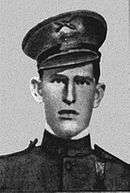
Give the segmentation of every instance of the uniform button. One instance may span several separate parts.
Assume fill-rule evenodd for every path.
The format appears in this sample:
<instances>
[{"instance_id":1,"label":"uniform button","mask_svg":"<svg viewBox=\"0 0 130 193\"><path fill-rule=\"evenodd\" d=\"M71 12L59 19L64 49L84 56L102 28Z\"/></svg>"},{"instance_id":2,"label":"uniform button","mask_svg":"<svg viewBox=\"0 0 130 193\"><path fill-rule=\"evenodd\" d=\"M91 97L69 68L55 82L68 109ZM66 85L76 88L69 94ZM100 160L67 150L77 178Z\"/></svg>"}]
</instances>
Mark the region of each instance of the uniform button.
<instances>
[{"instance_id":1,"label":"uniform button","mask_svg":"<svg viewBox=\"0 0 130 193\"><path fill-rule=\"evenodd\" d=\"M65 164L65 169L69 171L72 169L72 165L71 161L66 161Z\"/></svg>"}]
</instances>

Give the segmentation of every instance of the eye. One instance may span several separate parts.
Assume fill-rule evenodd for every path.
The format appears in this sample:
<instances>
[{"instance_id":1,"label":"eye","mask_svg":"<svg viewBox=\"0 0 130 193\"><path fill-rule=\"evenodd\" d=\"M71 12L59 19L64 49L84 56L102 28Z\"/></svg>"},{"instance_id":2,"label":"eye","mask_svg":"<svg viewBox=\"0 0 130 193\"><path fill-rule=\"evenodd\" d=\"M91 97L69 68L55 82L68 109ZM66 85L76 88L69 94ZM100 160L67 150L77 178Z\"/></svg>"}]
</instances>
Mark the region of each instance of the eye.
<instances>
[{"instance_id":1,"label":"eye","mask_svg":"<svg viewBox=\"0 0 130 193\"><path fill-rule=\"evenodd\" d=\"M85 81L86 85L90 85L90 81L88 80Z\"/></svg>"},{"instance_id":2,"label":"eye","mask_svg":"<svg viewBox=\"0 0 130 193\"><path fill-rule=\"evenodd\" d=\"M56 77L58 78L54 78L49 82L53 83L57 82L55 83L61 83L62 82L61 78L60 78Z\"/></svg>"},{"instance_id":3,"label":"eye","mask_svg":"<svg viewBox=\"0 0 130 193\"><path fill-rule=\"evenodd\" d=\"M53 83L61 83L66 84L67 83L67 79L64 77L60 76L56 76L52 78L50 82Z\"/></svg>"},{"instance_id":4,"label":"eye","mask_svg":"<svg viewBox=\"0 0 130 193\"><path fill-rule=\"evenodd\" d=\"M90 85L90 82L87 80L82 80L75 83L79 84L77 85L82 85L87 84L85 85Z\"/></svg>"},{"instance_id":5,"label":"eye","mask_svg":"<svg viewBox=\"0 0 130 193\"><path fill-rule=\"evenodd\" d=\"M77 85L82 85L87 84L85 85L90 85L91 81L90 83L90 79L89 81L86 77L77 77L76 76L75 81Z\"/></svg>"}]
</instances>

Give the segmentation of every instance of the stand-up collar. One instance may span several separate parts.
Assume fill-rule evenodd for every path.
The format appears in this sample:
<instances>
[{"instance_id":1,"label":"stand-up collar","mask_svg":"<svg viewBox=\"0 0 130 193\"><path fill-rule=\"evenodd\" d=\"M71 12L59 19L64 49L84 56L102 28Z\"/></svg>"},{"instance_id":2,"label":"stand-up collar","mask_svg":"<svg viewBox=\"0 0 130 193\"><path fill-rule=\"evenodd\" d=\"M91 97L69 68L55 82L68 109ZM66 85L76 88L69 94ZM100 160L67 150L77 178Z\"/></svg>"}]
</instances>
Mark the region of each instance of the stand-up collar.
<instances>
[{"instance_id":1,"label":"stand-up collar","mask_svg":"<svg viewBox=\"0 0 130 193\"><path fill-rule=\"evenodd\" d=\"M43 140L41 146L41 148L49 154L54 155L60 154L65 155L72 156L86 154L86 155L90 153L90 151L92 151L90 139L90 135L88 135L80 139L76 140L66 140L58 137L52 134L51 134L46 130L45 129Z\"/></svg>"}]
</instances>

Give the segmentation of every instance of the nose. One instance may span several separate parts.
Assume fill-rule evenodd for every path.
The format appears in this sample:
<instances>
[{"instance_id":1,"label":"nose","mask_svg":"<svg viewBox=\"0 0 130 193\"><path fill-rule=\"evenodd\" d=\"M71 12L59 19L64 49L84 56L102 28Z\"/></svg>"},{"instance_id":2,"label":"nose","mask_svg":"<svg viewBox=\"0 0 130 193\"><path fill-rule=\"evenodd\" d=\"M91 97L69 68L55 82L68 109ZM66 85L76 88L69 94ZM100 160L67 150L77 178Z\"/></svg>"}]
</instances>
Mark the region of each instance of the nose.
<instances>
[{"instance_id":1,"label":"nose","mask_svg":"<svg viewBox=\"0 0 130 193\"><path fill-rule=\"evenodd\" d=\"M73 82L67 82L69 83L65 85L63 93L63 102L69 105L72 105L70 104L75 103L76 99L75 86Z\"/></svg>"}]
</instances>

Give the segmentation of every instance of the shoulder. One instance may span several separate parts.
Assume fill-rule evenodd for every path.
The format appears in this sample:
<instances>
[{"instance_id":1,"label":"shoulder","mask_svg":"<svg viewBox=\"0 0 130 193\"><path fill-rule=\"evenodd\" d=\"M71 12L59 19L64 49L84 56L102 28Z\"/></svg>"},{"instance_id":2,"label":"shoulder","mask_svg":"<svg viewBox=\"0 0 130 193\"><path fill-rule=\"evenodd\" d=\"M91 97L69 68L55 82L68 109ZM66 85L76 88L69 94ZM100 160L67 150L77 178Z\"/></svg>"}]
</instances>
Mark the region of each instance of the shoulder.
<instances>
[{"instance_id":1,"label":"shoulder","mask_svg":"<svg viewBox=\"0 0 130 193\"><path fill-rule=\"evenodd\" d=\"M127 163L113 155L102 148L95 144L94 146L94 150L97 157L105 162L107 162L116 163L121 165L125 167L126 165L126 167L130 166L130 164Z\"/></svg>"},{"instance_id":2,"label":"shoulder","mask_svg":"<svg viewBox=\"0 0 130 193\"><path fill-rule=\"evenodd\" d=\"M122 160L118 158L110 153L106 151L97 145L94 145L95 149L94 148L94 153L96 157L96 171L99 177L99 178L104 179L104 182L106 187L111 190L129 190L130 182L130 165Z\"/></svg>"},{"instance_id":3,"label":"shoulder","mask_svg":"<svg viewBox=\"0 0 130 193\"><path fill-rule=\"evenodd\" d=\"M1 155L0 158L0 187L3 182L5 178L5 177L15 175L13 174L17 172L15 171L20 171L20 172L24 171L32 165L32 164L37 163L41 161L40 150L40 146L35 146L36 143L33 143L36 142L36 141L32 142L30 142L30 145L25 149L21 151L14 153L6 155Z\"/></svg>"},{"instance_id":4,"label":"shoulder","mask_svg":"<svg viewBox=\"0 0 130 193\"><path fill-rule=\"evenodd\" d=\"M120 159L108 152L103 149L97 145L94 145L95 149L94 151L97 159L97 163L98 161L99 165L102 165L103 163L104 167L105 173L112 177L121 177L125 178L130 179L130 164L127 163Z\"/></svg>"},{"instance_id":5,"label":"shoulder","mask_svg":"<svg viewBox=\"0 0 130 193\"><path fill-rule=\"evenodd\" d=\"M110 186L111 183L115 184L112 186L114 186L118 189L124 190L125 188L129 187L130 179L130 164L127 163L120 159L116 157L110 153L101 148L97 145L95 145L95 152L97 159L97 169L98 167L100 171L100 169L103 164L104 168L104 172L106 181Z\"/></svg>"},{"instance_id":6,"label":"shoulder","mask_svg":"<svg viewBox=\"0 0 130 193\"><path fill-rule=\"evenodd\" d=\"M30 143L27 148L24 149L24 150L9 154L5 155L1 155L0 158L0 163L5 162L5 163L9 161L14 161L19 159L20 158L27 157L28 155L33 153L34 152L38 151L39 148L35 146L37 142L37 139L33 140L35 141L30 141Z\"/></svg>"},{"instance_id":7,"label":"shoulder","mask_svg":"<svg viewBox=\"0 0 130 193\"><path fill-rule=\"evenodd\" d=\"M8 187L10 188L14 186L14 183L16 187L20 183L22 187L22 183L26 180L24 179L35 179L35 174L39 172L40 170L40 166L45 164L46 160L46 157L42 151L41 153L41 146L35 146L37 140L32 141L34 142L31 141L29 146L25 149L22 151L21 151L14 153L0 156L0 190L2 190L6 187Z\"/></svg>"}]
</instances>

